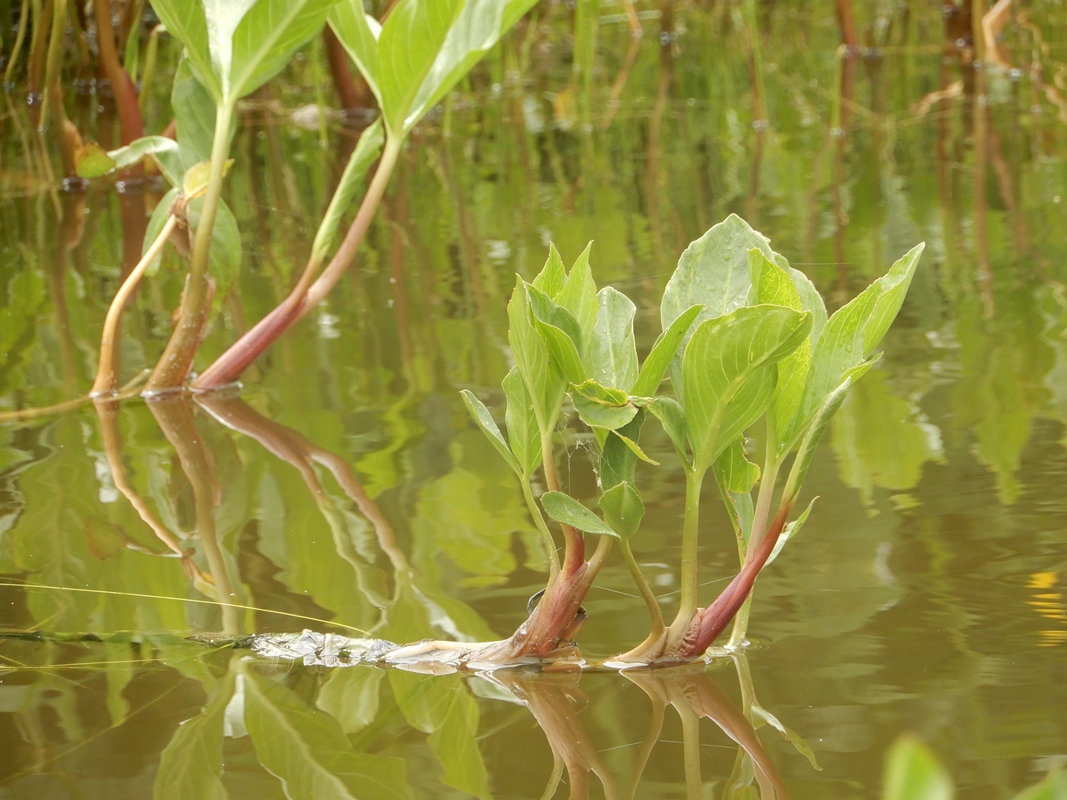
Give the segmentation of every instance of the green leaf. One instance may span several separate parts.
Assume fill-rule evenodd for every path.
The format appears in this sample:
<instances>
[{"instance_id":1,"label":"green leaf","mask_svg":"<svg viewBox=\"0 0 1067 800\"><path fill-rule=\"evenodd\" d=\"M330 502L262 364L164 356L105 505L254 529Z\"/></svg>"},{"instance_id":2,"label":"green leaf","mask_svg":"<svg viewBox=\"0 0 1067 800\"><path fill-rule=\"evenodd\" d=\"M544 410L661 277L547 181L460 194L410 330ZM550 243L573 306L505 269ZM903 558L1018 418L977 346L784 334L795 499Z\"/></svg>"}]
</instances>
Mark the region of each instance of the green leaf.
<instances>
[{"instance_id":1,"label":"green leaf","mask_svg":"<svg viewBox=\"0 0 1067 800\"><path fill-rule=\"evenodd\" d=\"M257 0L242 18L233 33L232 44L232 61L223 84L227 97L234 101L252 92L280 71L289 62L296 51L319 33L324 26L328 10L335 0ZM226 6L233 5L232 0L216 0Z\"/></svg>"},{"instance_id":2,"label":"green leaf","mask_svg":"<svg viewBox=\"0 0 1067 800\"><path fill-rule=\"evenodd\" d=\"M157 204L147 225L143 241L142 255L148 250L158 237L171 213L173 205L180 193L179 188L171 188ZM157 273L162 261L163 249L146 268L144 276L149 277Z\"/></svg>"},{"instance_id":3,"label":"green leaf","mask_svg":"<svg viewBox=\"0 0 1067 800\"><path fill-rule=\"evenodd\" d=\"M713 466L718 483L724 491L734 494L748 494L759 479L761 471L759 467L748 460L746 456L743 437L738 437L732 441L715 461Z\"/></svg>"},{"instance_id":4,"label":"green leaf","mask_svg":"<svg viewBox=\"0 0 1067 800\"><path fill-rule=\"evenodd\" d=\"M784 442L800 436L810 422L812 416L828 395L837 388L848 372L869 357L894 319L902 303L924 246L920 244L895 263L886 275L872 283L867 289L830 317L814 349L809 378L803 400L788 434L781 437Z\"/></svg>"},{"instance_id":5,"label":"green leaf","mask_svg":"<svg viewBox=\"0 0 1067 800\"><path fill-rule=\"evenodd\" d=\"M532 407L530 397L517 367L511 369L505 377L502 384L507 400L505 419L511 449L520 467L522 478L528 478L541 463L542 454L540 433Z\"/></svg>"},{"instance_id":6,"label":"green leaf","mask_svg":"<svg viewBox=\"0 0 1067 800\"><path fill-rule=\"evenodd\" d=\"M748 251L751 286L749 298L750 304L764 304L779 305L798 310L804 309L796 286L788 274L766 255L761 249L753 247Z\"/></svg>"},{"instance_id":7,"label":"green leaf","mask_svg":"<svg viewBox=\"0 0 1067 800\"><path fill-rule=\"evenodd\" d=\"M611 536L619 538L619 534L591 511L576 500L561 492L555 491L550 491L541 496L541 502L547 514L558 523L569 525L583 532Z\"/></svg>"},{"instance_id":8,"label":"green leaf","mask_svg":"<svg viewBox=\"0 0 1067 800\"><path fill-rule=\"evenodd\" d=\"M823 299L818 290L807 276L802 272L790 266L788 260L780 254L775 253L773 257L775 264L786 272L792 280L800 296L803 310L813 313L813 319L811 339L813 343L817 341L827 320L827 313Z\"/></svg>"},{"instance_id":9,"label":"green leaf","mask_svg":"<svg viewBox=\"0 0 1067 800\"><path fill-rule=\"evenodd\" d=\"M226 678L220 682L215 697L201 710L200 714L180 725L161 754L153 790L153 797L163 800L170 798L188 798L192 800L225 800L228 796L221 779L223 769L222 758L225 710L232 696L235 683L233 673L227 673Z\"/></svg>"},{"instance_id":10,"label":"green leaf","mask_svg":"<svg viewBox=\"0 0 1067 800\"><path fill-rule=\"evenodd\" d=\"M204 7L200 0L152 0L152 7L170 34L180 41L185 47L185 58L188 62L193 74L210 94L215 101L220 101L222 97L221 85L212 63L212 57L209 51L208 30Z\"/></svg>"},{"instance_id":11,"label":"green leaf","mask_svg":"<svg viewBox=\"0 0 1067 800\"><path fill-rule=\"evenodd\" d=\"M406 777L405 763L402 759L356 752L336 720L323 712L310 708L285 685L271 682L249 670L245 672L245 722L260 764L282 781L288 797L324 797L357 800L404 800L411 796Z\"/></svg>"},{"instance_id":12,"label":"green leaf","mask_svg":"<svg viewBox=\"0 0 1067 800\"><path fill-rule=\"evenodd\" d=\"M76 172L79 177L89 179L103 176L117 167L115 159L96 142L89 142L78 148L75 154L75 162Z\"/></svg>"},{"instance_id":13,"label":"green leaf","mask_svg":"<svg viewBox=\"0 0 1067 800\"><path fill-rule=\"evenodd\" d=\"M482 402L468 390L461 390L461 396L472 418L489 440L511 469L522 478L524 474L523 468L520 464L504 439L496 423L488 410Z\"/></svg>"},{"instance_id":14,"label":"green leaf","mask_svg":"<svg viewBox=\"0 0 1067 800\"><path fill-rule=\"evenodd\" d=\"M622 482L633 483L637 458L633 442L639 436L644 420L644 413L640 408L634 418L620 430L608 432L601 447L599 476L602 492ZM643 458L648 458L642 453Z\"/></svg>"},{"instance_id":15,"label":"green leaf","mask_svg":"<svg viewBox=\"0 0 1067 800\"><path fill-rule=\"evenodd\" d=\"M531 403L540 433L546 433L554 428L565 393L567 384L559 367L550 360L548 349L541 335L534 327L527 291L527 285L520 277L517 282L508 305L509 328L508 335L515 361L531 399Z\"/></svg>"},{"instance_id":16,"label":"green leaf","mask_svg":"<svg viewBox=\"0 0 1067 800\"><path fill-rule=\"evenodd\" d=\"M883 800L952 800L954 790L950 777L932 752L920 741L912 735L905 735L900 737L892 747L887 758L883 789Z\"/></svg>"},{"instance_id":17,"label":"green leaf","mask_svg":"<svg viewBox=\"0 0 1067 800\"><path fill-rule=\"evenodd\" d=\"M216 121L216 100L198 77L188 50L180 61L173 80L171 95L171 104L175 119L179 149L180 175L195 164L209 160L211 153ZM172 185L177 186L181 181L175 180Z\"/></svg>"},{"instance_id":18,"label":"green leaf","mask_svg":"<svg viewBox=\"0 0 1067 800\"><path fill-rule=\"evenodd\" d=\"M115 161L113 169L123 169L139 162L148 156L152 156L171 185L176 186L180 183L183 171L178 143L174 140L163 136L146 136L132 142L128 145L109 152L108 155Z\"/></svg>"},{"instance_id":19,"label":"green leaf","mask_svg":"<svg viewBox=\"0 0 1067 800\"><path fill-rule=\"evenodd\" d=\"M697 315L702 311L703 306L695 305L684 311L667 326L657 339L641 367L637 381L631 390L633 394L641 396L651 396L657 391L682 342L686 340L689 329Z\"/></svg>"},{"instance_id":20,"label":"green leaf","mask_svg":"<svg viewBox=\"0 0 1067 800\"><path fill-rule=\"evenodd\" d=\"M610 525L622 538L627 539L631 537L639 530L644 513L644 506L638 491L628 482L622 482L605 491L600 497L600 506L606 520Z\"/></svg>"},{"instance_id":21,"label":"green leaf","mask_svg":"<svg viewBox=\"0 0 1067 800\"><path fill-rule=\"evenodd\" d=\"M733 213L726 219L713 227L684 251L674 272L665 289L661 304L661 320L664 330L685 310L694 305L704 305L700 320L720 317L747 304L751 287L748 250L756 247L771 259L774 255L767 239Z\"/></svg>"},{"instance_id":22,"label":"green leaf","mask_svg":"<svg viewBox=\"0 0 1067 800\"><path fill-rule=\"evenodd\" d=\"M342 216L352 207L356 191L361 185L370 167L378 158L384 138L382 125L379 118L362 133L354 151L350 157L327 210L319 226L312 248L312 258L325 259L333 245Z\"/></svg>"},{"instance_id":23,"label":"green leaf","mask_svg":"<svg viewBox=\"0 0 1067 800\"><path fill-rule=\"evenodd\" d=\"M526 289L535 328L541 336L545 344L551 360L570 383L581 383L588 377L580 356L582 337L579 325L569 311L556 303L543 292L528 283Z\"/></svg>"},{"instance_id":24,"label":"green leaf","mask_svg":"<svg viewBox=\"0 0 1067 800\"><path fill-rule=\"evenodd\" d=\"M612 431L613 435L624 444L626 448L632 452L639 459L654 466L659 466L661 463L651 459L635 441L619 431Z\"/></svg>"},{"instance_id":25,"label":"green leaf","mask_svg":"<svg viewBox=\"0 0 1067 800\"><path fill-rule=\"evenodd\" d=\"M626 296L611 287L605 287L595 296L599 306L592 329L586 337L587 343L583 361L588 365L594 379L603 385L620 389L628 393L638 379L638 362L633 329L633 323L636 307Z\"/></svg>"},{"instance_id":26,"label":"green leaf","mask_svg":"<svg viewBox=\"0 0 1067 800\"><path fill-rule=\"evenodd\" d=\"M687 444L689 433L684 410L680 404L672 398L660 397L651 400L646 406L647 410L659 421L670 439L683 463L689 464Z\"/></svg>"},{"instance_id":27,"label":"green leaf","mask_svg":"<svg viewBox=\"0 0 1067 800\"><path fill-rule=\"evenodd\" d=\"M804 430L790 473L787 489L795 493L799 491L811 463L816 448L832 418L841 406L851 385L863 375L876 360L872 359L850 370L838 387L829 393Z\"/></svg>"},{"instance_id":28,"label":"green leaf","mask_svg":"<svg viewBox=\"0 0 1067 800\"><path fill-rule=\"evenodd\" d=\"M628 424L638 412L637 407L629 403L628 397L625 392L602 386L592 378L572 387L571 394L575 407L581 419L589 426L615 430Z\"/></svg>"},{"instance_id":29,"label":"green leaf","mask_svg":"<svg viewBox=\"0 0 1067 800\"><path fill-rule=\"evenodd\" d=\"M576 321L580 333L579 339L587 349L593 336L598 313L597 288L592 276L589 258L592 244L590 242L573 265L562 288L553 298L558 305L567 310ZM579 350L580 355L584 355L584 350Z\"/></svg>"},{"instance_id":30,"label":"green leaf","mask_svg":"<svg viewBox=\"0 0 1067 800\"><path fill-rule=\"evenodd\" d=\"M707 320L699 325L686 348L682 364L683 406L693 448L695 469L706 470L730 442L762 413L770 402L774 375L767 369L793 351L810 333L811 315L776 306L753 306L739 309L723 317Z\"/></svg>"},{"instance_id":31,"label":"green leaf","mask_svg":"<svg viewBox=\"0 0 1067 800\"><path fill-rule=\"evenodd\" d=\"M770 555L765 563L765 567L774 561L778 556L788 541L795 537L800 531L810 514L815 502L818 498L816 497L811 500L805 509L797 519L787 524L780 535Z\"/></svg>"},{"instance_id":32,"label":"green leaf","mask_svg":"<svg viewBox=\"0 0 1067 800\"><path fill-rule=\"evenodd\" d=\"M533 286L539 289L551 298L556 296L562 289L566 280L566 270L561 257L554 245L550 243L550 252L545 264L532 282Z\"/></svg>"},{"instance_id":33,"label":"green leaf","mask_svg":"<svg viewBox=\"0 0 1067 800\"><path fill-rule=\"evenodd\" d=\"M381 93L378 83L378 39L381 27L377 20L365 13L362 0L340 0L331 9L328 15L329 24L352 59L381 105Z\"/></svg>"}]
</instances>

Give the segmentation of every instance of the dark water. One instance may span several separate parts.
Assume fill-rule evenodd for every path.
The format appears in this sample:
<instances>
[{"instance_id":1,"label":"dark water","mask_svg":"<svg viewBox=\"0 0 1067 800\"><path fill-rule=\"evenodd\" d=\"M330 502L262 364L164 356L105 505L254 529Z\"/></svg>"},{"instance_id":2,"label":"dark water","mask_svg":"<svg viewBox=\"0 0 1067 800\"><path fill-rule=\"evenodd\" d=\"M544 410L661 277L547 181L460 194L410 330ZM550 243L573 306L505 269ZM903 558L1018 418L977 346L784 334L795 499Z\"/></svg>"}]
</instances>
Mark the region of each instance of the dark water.
<instances>
[{"instance_id":1,"label":"dark water","mask_svg":"<svg viewBox=\"0 0 1067 800\"><path fill-rule=\"evenodd\" d=\"M0 797L549 797L555 753L564 778L556 796L768 798L879 798L885 752L902 732L916 732L943 759L963 798L1007 798L1067 761L1067 449L1067 110L1058 81L1066 65L1063 5L1036 2L1014 12L1000 39L1005 66L973 62L962 11L910 3L856 14L861 47L840 57L837 21L794 5L681 7L664 16L640 2L646 36L633 45L619 7L578 6L600 22L575 39L567 10L547 5L413 138L357 269L248 376L241 400L82 409L0 428L0 627L14 635L0 641ZM819 499L803 532L758 581L748 655L650 676L509 674L433 677L366 668L334 670L249 659L247 652L186 640L191 633L234 635L312 629L410 642L429 637L482 641L510 634L544 579L544 563L517 484L468 419L457 391L471 387L498 410L508 362L505 305L515 271L531 277L553 241L569 261L592 239L594 276L633 297L645 347L658 331L658 296L684 245L732 211L742 214L818 284L832 307L844 303L918 240L928 249L880 364L857 386L833 424L804 492ZM101 321L123 265L137 260L144 213L160 196L154 187L55 194L39 160L50 151L13 93L1 122L0 279L0 392L5 410L67 400L91 386ZM316 96L297 71L245 109L227 195L244 234L241 282L202 349L201 367L284 295L307 252L350 133L330 121L325 135L293 125L290 113ZM670 465L644 474L648 518L633 547L672 615L683 491L682 471ZM648 620L621 560L613 560L589 597L581 644L587 656L606 656L643 638ZM166 269L145 287L126 319L122 369L129 380L163 348L182 273ZM710 516L701 559L708 600L737 559L725 519ZM108 141L107 98L70 97L72 118ZM576 496L594 491L585 451L569 440L564 471ZM651 441L651 454L672 465L667 441ZM149 120L166 116L161 96L149 104Z\"/></svg>"}]
</instances>

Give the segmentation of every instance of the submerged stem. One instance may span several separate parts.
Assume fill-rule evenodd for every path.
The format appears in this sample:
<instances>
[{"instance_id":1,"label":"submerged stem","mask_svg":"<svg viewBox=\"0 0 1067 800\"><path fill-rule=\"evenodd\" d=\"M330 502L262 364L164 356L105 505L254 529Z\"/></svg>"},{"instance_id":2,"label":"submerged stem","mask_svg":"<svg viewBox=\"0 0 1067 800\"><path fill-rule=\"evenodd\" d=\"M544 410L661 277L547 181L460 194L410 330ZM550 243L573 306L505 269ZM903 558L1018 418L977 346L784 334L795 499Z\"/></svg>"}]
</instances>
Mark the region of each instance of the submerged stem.
<instances>
[{"instance_id":1,"label":"submerged stem","mask_svg":"<svg viewBox=\"0 0 1067 800\"><path fill-rule=\"evenodd\" d=\"M233 110L232 106L220 105L217 110L208 184L196 230L189 276L178 322L167 345L146 386L146 392L150 393L179 388L183 383L191 367L201 338L212 293L208 271L210 249L216 213L220 202Z\"/></svg>"}]
</instances>

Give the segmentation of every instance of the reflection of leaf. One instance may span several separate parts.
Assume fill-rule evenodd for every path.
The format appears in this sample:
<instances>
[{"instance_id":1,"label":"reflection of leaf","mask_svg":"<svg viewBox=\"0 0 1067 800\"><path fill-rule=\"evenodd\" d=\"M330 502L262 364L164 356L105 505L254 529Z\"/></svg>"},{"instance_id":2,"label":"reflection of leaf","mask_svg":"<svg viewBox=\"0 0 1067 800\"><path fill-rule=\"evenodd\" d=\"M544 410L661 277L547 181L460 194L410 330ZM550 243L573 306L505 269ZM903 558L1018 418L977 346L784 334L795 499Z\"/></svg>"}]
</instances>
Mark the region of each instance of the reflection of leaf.
<instances>
[{"instance_id":1,"label":"reflection of leaf","mask_svg":"<svg viewBox=\"0 0 1067 800\"><path fill-rule=\"evenodd\" d=\"M481 798L489 797L487 771L477 744L479 717L477 704L467 691L465 683L457 679L444 679L392 670L389 674L395 700L408 723L419 730L429 734L428 741L444 772L443 779L446 784Z\"/></svg>"},{"instance_id":2,"label":"reflection of leaf","mask_svg":"<svg viewBox=\"0 0 1067 800\"><path fill-rule=\"evenodd\" d=\"M223 724L226 707L233 693L234 681L232 673L228 673L226 678L218 687L216 696L196 717L183 723L162 752L154 786L154 797L158 800L223 800L228 796L221 780L222 770Z\"/></svg>"},{"instance_id":3,"label":"reflection of leaf","mask_svg":"<svg viewBox=\"0 0 1067 800\"><path fill-rule=\"evenodd\" d=\"M954 793L952 783L944 768L927 746L914 737L906 735L897 740L888 754L884 781L883 800L951 800Z\"/></svg>"},{"instance_id":4,"label":"reflection of leaf","mask_svg":"<svg viewBox=\"0 0 1067 800\"><path fill-rule=\"evenodd\" d=\"M373 800L388 798L404 800L410 796L403 759L355 752L337 721L326 713L310 708L285 686L271 681L249 670L245 674L245 723L261 764L283 782L289 797Z\"/></svg>"},{"instance_id":5,"label":"reflection of leaf","mask_svg":"<svg viewBox=\"0 0 1067 800\"><path fill-rule=\"evenodd\" d=\"M385 675L384 670L369 668L339 668L332 670L319 692L316 701L317 707L337 720L345 732L350 734L359 731L371 723L377 715L380 698L380 684Z\"/></svg>"}]
</instances>

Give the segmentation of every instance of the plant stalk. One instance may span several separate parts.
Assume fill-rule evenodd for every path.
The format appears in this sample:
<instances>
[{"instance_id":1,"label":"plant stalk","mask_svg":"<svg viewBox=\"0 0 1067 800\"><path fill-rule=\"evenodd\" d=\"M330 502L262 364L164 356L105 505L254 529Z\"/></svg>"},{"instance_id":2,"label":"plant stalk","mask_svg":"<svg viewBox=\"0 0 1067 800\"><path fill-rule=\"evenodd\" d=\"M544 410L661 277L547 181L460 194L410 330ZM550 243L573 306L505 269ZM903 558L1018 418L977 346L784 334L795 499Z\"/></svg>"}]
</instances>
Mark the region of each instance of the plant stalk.
<instances>
[{"instance_id":1,"label":"plant stalk","mask_svg":"<svg viewBox=\"0 0 1067 800\"><path fill-rule=\"evenodd\" d=\"M155 258L168 240L177 223L177 216L171 214L156 239L124 281L113 299L108 311L103 328L97 376L90 394L93 397L112 393L115 389L117 379L115 367L118 332L122 315L131 296L139 284L148 266Z\"/></svg>"},{"instance_id":2,"label":"plant stalk","mask_svg":"<svg viewBox=\"0 0 1067 800\"><path fill-rule=\"evenodd\" d=\"M211 294L208 270L213 227L221 195L233 109L232 105L219 105L217 111L208 184L195 234L193 253L188 282L175 329L146 386L145 392L150 394L181 388L189 371L201 339L209 308Z\"/></svg>"},{"instance_id":3,"label":"plant stalk","mask_svg":"<svg viewBox=\"0 0 1067 800\"><path fill-rule=\"evenodd\" d=\"M698 572L697 568L700 494L706 470L694 468L686 471L686 498L681 549L680 600L680 607L671 628L671 639L679 640L689 625L698 608Z\"/></svg>"},{"instance_id":4,"label":"plant stalk","mask_svg":"<svg viewBox=\"0 0 1067 800\"><path fill-rule=\"evenodd\" d=\"M547 586L551 587L558 577L560 572L560 563L554 540L535 499L528 478L521 479L523 495L530 515L540 535L549 565L549 575Z\"/></svg>"},{"instance_id":5,"label":"plant stalk","mask_svg":"<svg viewBox=\"0 0 1067 800\"><path fill-rule=\"evenodd\" d=\"M100 60L111 85L119 117L121 140L122 145L127 145L144 134L142 117L134 84L119 60L116 48L111 16L112 9L110 0L94 0L93 4ZM124 171L128 174L140 174L141 166L137 165Z\"/></svg>"},{"instance_id":6,"label":"plant stalk","mask_svg":"<svg viewBox=\"0 0 1067 800\"><path fill-rule=\"evenodd\" d=\"M381 201L400 152L401 141L391 138L386 141L379 164L358 212L336 254L319 277L315 278L319 263L314 259L310 260L297 284L288 297L235 343L191 384L195 391L209 391L236 382L247 367L254 361L290 327L326 296L352 261L367 231Z\"/></svg>"},{"instance_id":7,"label":"plant stalk","mask_svg":"<svg viewBox=\"0 0 1067 800\"><path fill-rule=\"evenodd\" d=\"M619 543L624 559L650 614L651 624L649 639L658 638L663 634L666 628L661 609L658 601L644 577L634 556L628 541L624 539Z\"/></svg>"},{"instance_id":8,"label":"plant stalk","mask_svg":"<svg viewBox=\"0 0 1067 800\"><path fill-rule=\"evenodd\" d=\"M561 570L566 574L573 574L585 561L585 548L583 535L572 527L561 523L565 544L564 561ZM546 486L549 491L560 491L560 485L554 462L554 451L552 439L554 424L553 420L553 425L541 427L541 440L542 460Z\"/></svg>"}]
</instances>

